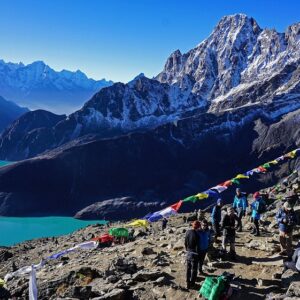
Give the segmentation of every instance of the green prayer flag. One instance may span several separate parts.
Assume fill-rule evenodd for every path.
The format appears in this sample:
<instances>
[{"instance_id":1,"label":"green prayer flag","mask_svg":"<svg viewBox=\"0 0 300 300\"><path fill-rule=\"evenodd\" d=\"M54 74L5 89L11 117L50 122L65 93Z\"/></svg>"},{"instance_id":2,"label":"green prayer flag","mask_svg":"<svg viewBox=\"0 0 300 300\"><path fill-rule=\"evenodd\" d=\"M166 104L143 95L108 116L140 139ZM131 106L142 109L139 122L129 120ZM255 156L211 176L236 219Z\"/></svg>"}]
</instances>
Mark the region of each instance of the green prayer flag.
<instances>
[{"instance_id":1,"label":"green prayer flag","mask_svg":"<svg viewBox=\"0 0 300 300\"><path fill-rule=\"evenodd\" d=\"M124 228L112 228L109 230L109 234L116 237L128 237L129 234L128 229Z\"/></svg>"},{"instance_id":2,"label":"green prayer flag","mask_svg":"<svg viewBox=\"0 0 300 300\"><path fill-rule=\"evenodd\" d=\"M231 182L238 185L240 184L240 181L238 179L234 178L230 180L232 181Z\"/></svg>"},{"instance_id":3,"label":"green prayer flag","mask_svg":"<svg viewBox=\"0 0 300 300\"><path fill-rule=\"evenodd\" d=\"M266 163L261 166L265 168L270 168L271 167L270 163Z\"/></svg>"},{"instance_id":4,"label":"green prayer flag","mask_svg":"<svg viewBox=\"0 0 300 300\"><path fill-rule=\"evenodd\" d=\"M190 196L184 199L183 202L191 202L195 203L198 199L198 197L194 195L192 196Z\"/></svg>"}]
</instances>

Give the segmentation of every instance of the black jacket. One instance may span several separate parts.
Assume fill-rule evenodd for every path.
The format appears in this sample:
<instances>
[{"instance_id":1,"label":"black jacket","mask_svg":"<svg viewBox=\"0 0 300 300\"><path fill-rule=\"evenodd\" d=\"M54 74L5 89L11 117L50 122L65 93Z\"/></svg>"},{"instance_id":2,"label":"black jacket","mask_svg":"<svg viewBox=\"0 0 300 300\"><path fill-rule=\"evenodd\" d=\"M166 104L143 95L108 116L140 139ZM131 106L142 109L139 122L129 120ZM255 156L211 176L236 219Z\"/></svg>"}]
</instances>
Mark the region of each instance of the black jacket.
<instances>
[{"instance_id":1,"label":"black jacket","mask_svg":"<svg viewBox=\"0 0 300 300\"><path fill-rule=\"evenodd\" d=\"M197 253L198 252L199 244L199 236L196 230L192 229L186 232L185 241L185 247L187 251L193 252Z\"/></svg>"},{"instance_id":2,"label":"black jacket","mask_svg":"<svg viewBox=\"0 0 300 300\"><path fill-rule=\"evenodd\" d=\"M228 236L235 236L235 225L238 220L238 217L234 214L233 216L229 216L227 213L223 218L221 223L222 229L226 231L225 234Z\"/></svg>"}]
</instances>

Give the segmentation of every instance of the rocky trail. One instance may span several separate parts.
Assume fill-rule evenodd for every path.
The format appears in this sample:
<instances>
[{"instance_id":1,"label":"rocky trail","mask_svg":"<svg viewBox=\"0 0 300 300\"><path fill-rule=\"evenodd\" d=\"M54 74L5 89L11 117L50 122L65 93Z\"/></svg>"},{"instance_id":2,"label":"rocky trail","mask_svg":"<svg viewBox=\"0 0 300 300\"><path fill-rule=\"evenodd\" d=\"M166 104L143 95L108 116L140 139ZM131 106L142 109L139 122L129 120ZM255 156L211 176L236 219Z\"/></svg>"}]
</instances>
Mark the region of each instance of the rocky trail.
<instances>
[{"instance_id":1,"label":"rocky trail","mask_svg":"<svg viewBox=\"0 0 300 300\"><path fill-rule=\"evenodd\" d=\"M48 261L44 267L37 272L37 280L40 299L112 299L116 300L129 299L199 299L198 290L205 277L198 277L197 289L185 289L185 252L183 243L185 234L191 224L184 222L184 216L190 217L189 213L170 217L167 227L163 232L160 228L160 222L154 223L149 233L136 229L134 241L101 249L89 250L79 250L68 254L56 260ZM234 273L238 278L233 281L234 293L231 299L255 300L260 299L300 299L300 275L291 271L286 271L281 278L276 277L276 273L282 273L283 257L279 256L279 250L278 231L274 217L281 198L287 188L279 188L276 192L276 200L268 208L261 223L261 237L255 237L250 234L251 224L249 215L244 219L244 232L237 233L237 261L210 259L206 259L204 271L207 275L219 275L226 271ZM107 228L101 225L92 225L68 235L55 238L47 238L32 240L10 247L0 247L0 278L4 278L5 274L21 267L38 263L40 259L107 232ZM7 283L6 288L0 288L0 299L28 299L28 277L19 277L11 279ZM294 247L300 238L300 227L299 224L294 232ZM288 185L299 185L299 176ZM295 210L300 216L300 206L296 206ZM218 249L222 245L214 243L214 248ZM205 217L209 220L209 212ZM210 256L214 256L213 250Z\"/></svg>"}]
</instances>

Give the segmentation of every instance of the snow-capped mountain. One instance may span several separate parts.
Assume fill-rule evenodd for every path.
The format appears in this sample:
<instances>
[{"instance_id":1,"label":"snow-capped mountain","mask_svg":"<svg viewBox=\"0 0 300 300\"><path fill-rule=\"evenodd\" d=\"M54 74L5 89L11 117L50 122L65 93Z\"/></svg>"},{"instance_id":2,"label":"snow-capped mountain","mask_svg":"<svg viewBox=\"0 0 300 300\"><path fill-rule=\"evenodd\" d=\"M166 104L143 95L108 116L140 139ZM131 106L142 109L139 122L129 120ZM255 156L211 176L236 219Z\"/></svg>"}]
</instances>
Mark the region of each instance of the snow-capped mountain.
<instances>
[{"instance_id":1,"label":"snow-capped mountain","mask_svg":"<svg viewBox=\"0 0 300 300\"><path fill-rule=\"evenodd\" d=\"M18 132L18 123L14 124L4 132L0 138L0 159L19 159L31 157L40 153L45 134L43 130L47 132L49 142L45 145L44 150L52 149L87 134L95 134L99 137L110 137L138 130L147 130L171 122L176 122L180 119L208 112L217 113L253 105L261 106L267 115L271 111L274 118L300 108L300 23L289 26L285 33L278 33L274 30L261 29L255 20L242 14L236 14L222 18L209 37L184 55L178 49L168 58L163 71L155 79L150 79L141 74L127 84L117 83L96 93L82 108L56 124L51 128L39 128L33 139L24 134L23 141L14 138L14 133ZM23 147L8 147L14 139L18 144L22 142Z\"/></svg>"},{"instance_id":2,"label":"snow-capped mountain","mask_svg":"<svg viewBox=\"0 0 300 300\"><path fill-rule=\"evenodd\" d=\"M81 107L84 102L103 87L109 86L113 83L104 79L97 81L89 78L79 70L75 72L64 70L57 72L51 68L42 61L37 61L27 65L20 63L16 64L0 60L0 94L4 97L10 99L14 99L18 104L27 106L32 109L42 108L59 113L70 113Z\"/></svg>"},{"instance_id":3,"label":"snow-capped mountain","mask_svg":"<svg viewBox=\"0 0 300 300\"><path fill-rule=\"evenodd\" d=\"M196 47L185 54L175 51L168 59L162 72L155 79L150 79L141 74L127 84L117 83L98 92L79 110L68 116L56 116L41 110L25 114L4 131L0 138L0 159L15 160L31 158L0 169L0 215L42 215L57 214L72 215L80 209L95 202L126 196L131 196L142 201L156 202L158 206L164 201L170 202L198 192L244 170L252 168L287 151L300 146L300 41L300 22L291 26L283 33L278 33L274 30L261 29L253 18L241 14L223 17L210 36ZM282 174L300 165L299 157L278 171ZM265 175L264 180L271 180L276 174Z\"/></svg>"}]
</instances>

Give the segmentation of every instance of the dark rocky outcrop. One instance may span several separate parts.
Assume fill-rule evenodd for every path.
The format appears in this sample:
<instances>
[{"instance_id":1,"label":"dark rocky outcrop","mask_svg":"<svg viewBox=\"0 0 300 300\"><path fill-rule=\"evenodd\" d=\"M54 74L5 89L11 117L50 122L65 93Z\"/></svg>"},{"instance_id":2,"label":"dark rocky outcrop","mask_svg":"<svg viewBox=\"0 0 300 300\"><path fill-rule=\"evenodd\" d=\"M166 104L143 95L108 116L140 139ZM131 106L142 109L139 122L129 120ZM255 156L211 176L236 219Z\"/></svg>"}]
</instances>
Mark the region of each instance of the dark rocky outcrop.
<instances>
[{"instance_id":1,"label":"dark rocky outcrop","mask_svg":"<svg viewBox=\"0 0 300 300\"><path fill-rule=\"evenodd\" d=\"M27 108L21 107L10 101L5 100L1 95L0 97L0 133L9 125L15 120L19 118L20 116L29 111Z\"/></svg>"},{"instance_id":2,"label":"dark rocky outcrop","mask_svg":"<svg viewBox=\"0 0 300 300\"><path fill-rule=\"evenodd\" d=\"M295 126L299 111L288 114L283 118L269 119L265 111L259 108L251 108L232 111L218 115L206 114L187 118L174 124L170 123L143 133L135 133L115 138L105 139L77 140L35 158L17 163L0 169L0 214L13 216L61 214L66 215L73 215L81 209L93 203L126 195L134 196L138 201L163 202L169 203L208 188L237 174L274 158L286 151L299 145L299 135ZM249 180L252 187L258 188L260 183L276 181L276 175L283 175L300 162L295 159L286 164L275 173L271 173Z\"/></svg>"},{"instance_id":3,"label":"dark rocky outcrop","mask_svg":"<svg viewBox=\"0 0 300 300\"><path fill-rule=\"evenodd\" d=\"M147 201L141 201L131 197L123 197L114 199L106 200L92 204L81 210L75 214L75 218L87 220L95 220L99 219L104 220L119 220L124 218L125 215L131 218L137 218L144 214L145 215L150 211L154 211L161 207L162 203L157 201L158 202L146 202L150 199L144 199Z\"/></svg>"}]
</instances>

